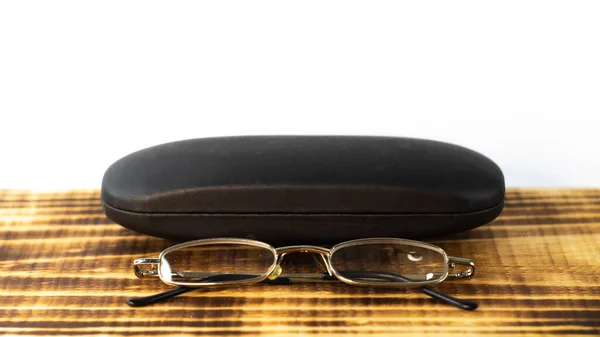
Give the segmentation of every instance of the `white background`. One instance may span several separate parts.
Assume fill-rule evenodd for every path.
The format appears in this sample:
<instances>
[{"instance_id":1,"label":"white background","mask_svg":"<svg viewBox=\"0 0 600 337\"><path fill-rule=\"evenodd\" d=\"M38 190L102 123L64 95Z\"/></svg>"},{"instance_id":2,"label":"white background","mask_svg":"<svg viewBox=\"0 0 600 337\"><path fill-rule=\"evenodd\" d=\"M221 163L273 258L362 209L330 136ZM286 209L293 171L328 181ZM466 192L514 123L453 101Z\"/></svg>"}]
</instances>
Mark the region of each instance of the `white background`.
<instances>
[{"instance_id":1,"label":"white background","mask_svg":"<svg viewBox=\"0 0 600 337\"><path fill-rule=\"evenodd\" d=\"M600 2L594 1L417 1L218 1L212 2L94 1L0 1L0 188L57 189L98 188L104 171L114 160L141 148L169 141L208 136L256 134L347 134L411 136L452 142L478 150L496 161L504 171L508 186L600 187Z\"/></svg>"}]
</instances>

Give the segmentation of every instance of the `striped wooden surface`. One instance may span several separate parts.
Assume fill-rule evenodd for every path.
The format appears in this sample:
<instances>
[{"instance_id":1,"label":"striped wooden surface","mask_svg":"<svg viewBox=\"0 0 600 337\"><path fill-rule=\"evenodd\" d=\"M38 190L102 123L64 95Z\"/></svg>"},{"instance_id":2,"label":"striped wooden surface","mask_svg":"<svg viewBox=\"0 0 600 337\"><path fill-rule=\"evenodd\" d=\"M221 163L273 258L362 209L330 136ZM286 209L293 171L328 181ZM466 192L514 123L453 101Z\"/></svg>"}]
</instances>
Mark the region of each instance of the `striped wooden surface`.
<instances>
[{"instance_id":1,"label":"striped wooden surface","mask_svg":"<svg viewBox=\"0 0 600 337\"><path fill-rule=\"evenodd\" d=\"M159 281L135 279L130 265L136 257L155 256L171 242L138 234L112 223L102 213L98 191L75 191L59 193L34 193L0 190L0 286L3 290L0 299L0 333L7 335L123 336L140 335L271 335L275 336L340 335L468 335L547 334L600 335L600 190L508 190L507 206L502 216L493 223L453 237L430 241L445 249L450 255L474 258L477 264L477 275L471 280L446 282L436 288L448 294L479 301L481 307L473 312L466 312L437 302L413 290L394 291L354 287L341 284L308 284L289 286L258 285L211 292L194 292L158 305L135 309L124 305L127 298L159 292L168 288Z\"/></svg>"}]
</instances>

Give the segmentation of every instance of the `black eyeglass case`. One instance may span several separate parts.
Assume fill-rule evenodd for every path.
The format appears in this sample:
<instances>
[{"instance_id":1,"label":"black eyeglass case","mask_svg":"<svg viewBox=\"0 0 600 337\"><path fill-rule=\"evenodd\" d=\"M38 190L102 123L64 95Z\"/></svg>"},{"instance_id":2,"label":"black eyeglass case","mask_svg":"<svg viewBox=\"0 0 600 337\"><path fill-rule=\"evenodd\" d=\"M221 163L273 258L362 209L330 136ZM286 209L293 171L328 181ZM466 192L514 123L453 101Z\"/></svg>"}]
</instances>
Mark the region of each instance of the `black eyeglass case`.
<instances>
[{"instance_id":1,"label":"black eyeglass case","mask_svg":"<svg viewBox=\"0 0 600 337\"><path fill-rule=\"evenodd\" d=\"M493 161L478 153L460 146L428 140L388 137L339 136L244 136L185 140L151 147L131 154L119 160L109 167L103 178L101 197L106 215L114 221L135 231L169 239L182 240L217 237L245 237L272 243L335 243L356 238L377 237L428 238L469 230L492 221L503 209L505 187L502 171Z\"/></svg>"}]
</instances>

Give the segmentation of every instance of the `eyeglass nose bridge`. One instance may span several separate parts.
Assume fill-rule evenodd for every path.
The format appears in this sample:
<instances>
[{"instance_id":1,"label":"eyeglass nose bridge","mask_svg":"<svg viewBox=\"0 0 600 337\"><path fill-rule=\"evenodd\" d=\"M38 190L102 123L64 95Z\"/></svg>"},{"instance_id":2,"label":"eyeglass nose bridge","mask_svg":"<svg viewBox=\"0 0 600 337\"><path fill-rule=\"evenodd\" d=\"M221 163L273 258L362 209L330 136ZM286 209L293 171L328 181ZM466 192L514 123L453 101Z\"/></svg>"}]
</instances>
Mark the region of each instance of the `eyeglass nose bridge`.
<instances>
[{"instance_id":1,"label":"eyeglass nose bridge","mask_svg":"<svg viewBox=\"0 0 600 337\"><path fill-rule=\"evenodd\" d=\"M333 271L329 261L330 251L329 249L317 246L303 245L299 245L297 246L289 246L276 248L277 260L276 265L278 266L277 270L281 273L281 269L280 265L286 255L290 253L298 253L296 252L305 253L309 253L318 254L321 258L326 268L329 275L333 277Z\"/></svg>"}]
</instances>

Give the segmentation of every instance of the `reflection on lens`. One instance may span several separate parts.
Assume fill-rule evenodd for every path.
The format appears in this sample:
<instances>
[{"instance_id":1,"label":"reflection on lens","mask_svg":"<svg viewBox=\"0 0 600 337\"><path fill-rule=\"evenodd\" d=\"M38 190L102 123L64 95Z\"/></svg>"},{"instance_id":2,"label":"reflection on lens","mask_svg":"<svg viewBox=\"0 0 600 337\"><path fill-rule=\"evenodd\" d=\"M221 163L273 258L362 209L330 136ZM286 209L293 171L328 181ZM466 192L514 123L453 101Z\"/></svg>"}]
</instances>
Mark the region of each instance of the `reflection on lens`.
<instances>
[{"instance_id":1,"label":"reflection on lens","mask_svg":"<svg viewBox=\"0 0 600 337\"><path fill-rule=\"evenodd\" d=\"M198 245L176 249L165 254L160 261L160 269L163 280L177 284L184 282L197 284L210 283L226 284L235 282L256 280L265 276L275 261L275 254L268 248L244 244L203 243Z\"/></svg>"},{"instance_id":2,"label":"reflection on lens","mask_svg":"<svg viewBox=\"0 0 600 337\"><path fill-rule=\"evenodd\" d=\"M332 268L341 276L352 281L365 284L373 283L409 285L413 282L423 282L434 283L444 278L447 273L447 266L444 254L434 249L419 245L403 243L382 242L380 243L360 243L341 247L333 252L331 259Z\"/></svg>"}]
</instances>

